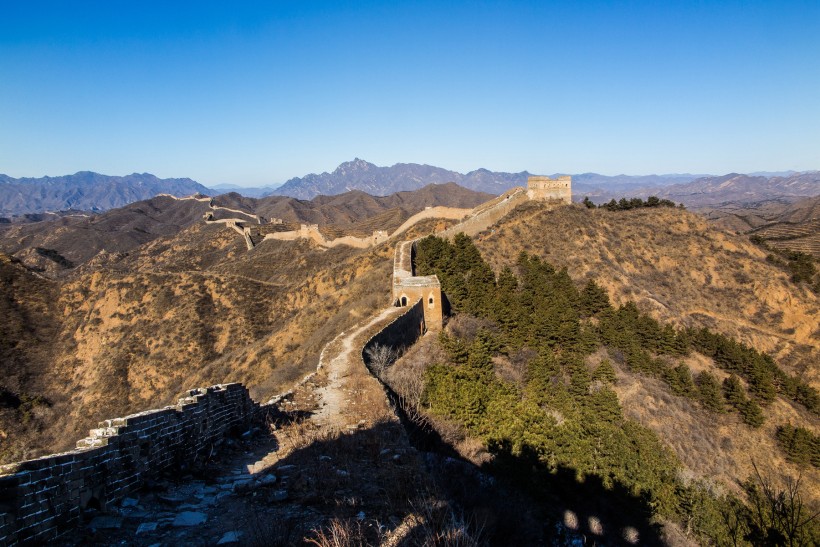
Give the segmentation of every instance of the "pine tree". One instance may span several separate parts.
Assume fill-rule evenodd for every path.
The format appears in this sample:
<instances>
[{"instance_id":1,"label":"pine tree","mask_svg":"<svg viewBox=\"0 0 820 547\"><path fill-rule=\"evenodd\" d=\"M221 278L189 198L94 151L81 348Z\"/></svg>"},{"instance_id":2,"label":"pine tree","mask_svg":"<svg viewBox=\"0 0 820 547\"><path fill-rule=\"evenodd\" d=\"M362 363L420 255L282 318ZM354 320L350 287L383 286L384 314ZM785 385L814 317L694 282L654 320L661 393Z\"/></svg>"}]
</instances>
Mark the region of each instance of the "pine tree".
<instances>
[{"instance_id":1,"label":"pine tree","mask_svg":"<svg viewBox=\"0 0 820 547\"><path fill-rule=\"evenodd\" d=\"M607 291L598 285L594 280L590 279L581 292L580 299L580 307L582 315L588 317L595 315L603 311L611 308L610 300Z\"/></svg>"},{"instance_id":2,"label":"pine tree","mask_svg":"<svg viewBox=\"0 0 820 547\"><path fill-rule=\"evenodd\" d=\"M760 406L753 400L747 399L741 406L739 409L744 422L754 428L762 426L765 420Z\"/></svg>"},{"instance_id":3,"label":"pine tree","mask_svg":"<svg viewBox=\"0 0 820 547\"><path fill-rule=\"evenodd\" d=\"M716 377L707 371L702 371L697 376L695 382L697 386L698 395L698 399L704 407L713 412L720 413L725 411L720 385Z\"/></svg>"},{"instance_id":4,"label":"pine tree","mask_svg":"<svg viewBox=\"0 0 820 547\"><path fill-rule=\"evenodd\" d=\"M746 397L745 392L738 377L734 375L731 375L723 380L723 389L724 395L728 403L735 408L738 409L744 404L747 398Z\"/></svg>"},{"instance_id":5,"label":"pine tree","mask_svg":"<svg viewBox=\"0 0 820 547\"><path fill-rule=\"evenodd\" d=\"M613 365L609 359L603 359L593 373L593 380L597 380L613 384L616 382L616 374Z\"/></svg>"}]
</instances>

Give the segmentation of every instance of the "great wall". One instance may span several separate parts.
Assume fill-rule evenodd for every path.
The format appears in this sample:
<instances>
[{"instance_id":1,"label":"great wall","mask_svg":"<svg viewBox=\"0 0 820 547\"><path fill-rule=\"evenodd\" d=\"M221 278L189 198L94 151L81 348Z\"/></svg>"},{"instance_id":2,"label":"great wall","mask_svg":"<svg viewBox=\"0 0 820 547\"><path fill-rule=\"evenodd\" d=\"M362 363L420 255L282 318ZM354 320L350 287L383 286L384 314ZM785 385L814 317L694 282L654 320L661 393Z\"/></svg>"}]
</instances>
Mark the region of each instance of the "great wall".
<instances>
[{"instance_id":1,"label":"great wall","mask_svg":"<svg viewBox=\"0 0 820 547\"><path fill-rule=\"evenodd\" d=\"M114 507L164 471L194 464L224 443L230 434L247 430L252 422L288 403L292 392L277 396L262 404L252 400L245 386L234 383L189 390L176 405L103 421L72 451L0 466L0 546L41 544L55 541L79 525L84 510L91 507L104 511ZM340 395L351 390L351 371L365 371L372 392L378 391L385 405L390 394L368 370L368 351L378 345L398 349L409 347L425 333L441 330L445 303L437 276L416 276L413 267L415 240L397 243L394 256L393 283L390 305L377 315L340 334L322 350L317 370L326 373L328 384L318 391L323 405L313 418L318 425L324 425L336 414L347 414L346 408L357 403ZM570 177L555 179L532 177L527 188L516 188L472 210L437 207L427 209L413 216L388 237L381 234L350 245L377 245L402 234L421 220L440 218L459 220L458 224L437 233L444 238L461 232L472 236L488 229L520 204L530 200L571 202ZM316 237L317 231L310 228L293 237L313 239L319 245L351 244L352 239L331 240ZM246 237L249 250L254 246L241 218L220 220ZM223 207L234 214L241 214L262 223L261 217ZM212 198L176 198L207 202L215 210ZM312 379L314 372L301 381L302 385Z\"/></svg>"}]
</instances>

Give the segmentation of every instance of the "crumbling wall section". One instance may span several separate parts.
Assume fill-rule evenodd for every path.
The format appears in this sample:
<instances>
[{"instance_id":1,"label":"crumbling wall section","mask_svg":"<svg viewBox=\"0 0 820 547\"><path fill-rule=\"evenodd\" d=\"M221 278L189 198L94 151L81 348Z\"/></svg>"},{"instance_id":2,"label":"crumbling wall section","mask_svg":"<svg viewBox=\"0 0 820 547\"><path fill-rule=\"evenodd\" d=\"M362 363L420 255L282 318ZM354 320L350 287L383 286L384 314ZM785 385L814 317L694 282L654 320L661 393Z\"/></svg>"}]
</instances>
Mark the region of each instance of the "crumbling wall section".
<instances>
[{"instance_id":1,"label":"crumbling wall section","mask_svg":"<svg viewBox=\"0 0 820 547\"><path fill-rule=\"evenodd\" d=\"M244 386L235 383L190 390L176 405L101 422L98 429L91 430L89 437L78 441L76 450L12 464L0 466L0 544L5 546L50 543L62 533L78 523L83 509L90 506L103 509L138 489L146 480L176 466L192 465L199 459L206 458L214 447L220 444L232 430L246 429L260 408L258 403L253 402Z\"/></svg>"},{"instance_id":2,"label":"crumbling wall section","mask_svg":"<svg viewBox=\"0 0 820 547\"><path fill-rule=\"evenodd\" d=\"M407 311L385 326L367 341L362 350L362 355L365 362L369 367L368 350L378 345L401 351L415 343L425 333L424 301L419 299L416 303L408 307Z\"/></svg>"}]
</instances>

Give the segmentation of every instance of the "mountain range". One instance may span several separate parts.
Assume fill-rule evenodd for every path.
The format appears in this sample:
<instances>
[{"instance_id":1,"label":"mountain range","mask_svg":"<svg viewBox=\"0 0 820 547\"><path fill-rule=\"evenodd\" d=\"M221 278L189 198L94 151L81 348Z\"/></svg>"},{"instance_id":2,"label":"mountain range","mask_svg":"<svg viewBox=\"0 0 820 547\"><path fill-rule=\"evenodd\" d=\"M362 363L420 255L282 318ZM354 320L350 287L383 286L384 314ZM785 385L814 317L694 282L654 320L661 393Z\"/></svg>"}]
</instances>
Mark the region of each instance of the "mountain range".
<instances>
[{"instance_id":1,"label":"mountain range","mask_svg":"<svg viewBox=\"0 0 820 547\"><path fill-rule=\"evenodd\" d=\"M216 195L231 193L248 197L285 196L299 200L309 200L319 196L333 196L356 190L374 196L385 196L405 191L414 191L431 184L455 183L471 190L497 195L515 186L524 186L531 173L524 171L518 173L496 172L481 168L464 174L434 166L410 163L400 163L390 166L378 166L361 159L341 163L334 171L292 178L279 187L246 188L238 185L222 184L208 188L188 178L176 179L160 179L148 173L119 176L109 176L91 172L81 172L67 176L17 179L0 174L0 222L39 221L42 214L74 210L89 212L101 212L150 198L161 193L182 196L195 194ZM721 176L695 174L623 175L608 176L595 173L573 174L573 193L578 200L587 195L597 203L614 199L655 195L693 207L713 206L728 202L749 203L782 198L790 200L817 195L820 191L820 171L742 174L732 173Z\"/></svg>"},{"instance_id":2,"label":"mountain range","mask_svg":"<svg viewBox=\"0 0 820 547\"><path fill-rule=\"evenodd\" d=\"M183 196L200 193L205 194L212 193L204 186L188 178L161 179L149 173L135 173L124 176L109 176L87 171L82 171L71 175L36 178L13 178L0 173L0 216L9 216L69 210L94 211L104 211L156 196L161 193Z\"/></svg>"},{"instance_id":3,"label":"mountain range","mask_svg":"<svg viewBox=\"0 0 820 547\"><path fill-rule=\"evenodd\" d=\"M802 476L804 500L813 515L820 499L820 470L790 459L777 434L782 425L797 426L816 436L817 412L779 393L758 408L763 419L756 427L747 422L720 389L729 374L714 356L699 351L652 357L640 368L633 352L616 348L613 344L632 340L637 348L637 332L602 330L602 318L578 322L575 310L550 316L507 314L502 307L496 320L455 307L442 336L425 336L390 369L419 395L430 392L432 373L479 374L475 386L498 386L480 393L496 399L481 409L488 421L574 446L577 459L566 459L550 477L567 477L559 489L529 480L541 458L523 443L521 456L495 452L494 438L478 436L455 421L460 415L435 414L426 402L419 408L441 447L384 446L390 439L410 439L411 435L383 434L369 396L384 400L384 391L362 366L341 385L325 366L313 375L326 352L348 345L359 352L352 335L390 307L395 248L406 239L424 236L448 225L448 219L426 218L400 237L363 250L342 245L327 249L311 240L262 240L259 236L297 222L345 232L392 228L408 214L435 203L465 208L490 198L452 184L376 198L358 190L306 201L280 196L252 199L234 193L203 199L175 199L164 195L84 218L67 216L52 221L0 225L0 462L12 462L72 448L85 431L105 419L172 404L188 388L237 381L249 386L256 401L291 390L296 395L281 404L283 417L275 429L260 426L260 434L271 435L271 453L243 443L240 430L232 443L244 462L275 461L276 491L285 497L269 498L265 487L214 497L200 533L212 542L218 513L227 515L233 529L248 513L260 522L285 522L260 512L272 507L293 516L293 529L306 531L340 516L357 525L360 512L375 522L411 522L395 501L407 499L408 485L442 484L406 474L418 453L461 494L451 494L456 507L472 507L469 522L484 523L482 515L501 515L490 505L468 506L461 501L518 499L521 507L535 507L535 530L552 531L569 514L612 535L616 545L626 527L606 524L627 507L643 508L618 477L606 488L601 477L580 472L599 461L675 501L674 508L695 501L690 514L716 515L715 521L700 526L716 531L723 521L719 513L700 509L708 498L689 496L686 489L704 483L721 495L743 495L743 481L758 471L761 476ZM484 278L497 289L483 293L503 303L493 272L506 276L509 301L550 311L554 298L534 302L522 292L532 285L579 294L587 302L592 289L613 305L608 317L634 317L642 325L705 329L771 355L772 363L815 389L820 384L816 320L820 302L807 284L796 284L770 252L733 227L731 233L716 227L698 213L676 207L641 207L628 210L523 203L470 242L458 242L490 274ZM180 472L139 494L140 515L122 518L121 539L129 544L156 544L160 534L142 533L134 542L140 520L158 522L147 504L155 499L166 515L188 497L173 497L165 481L185 487L242 468L236 460L209 459L207 467ZM757 212L754 218L735 208L731 226L746 219L756 235L768 241L812 230L815 203ZM535 337L561 344L564 337L598 345L571 360L550 349L536 351L532 345L499 353L505 330L516 321ZM205 213L221 221L236 216L282 218L283 223L245 223L257 245L249 251L244 238L224 222L205 222ZM695 535L686 531L686 523L671 515L658 522L671 545L695 545ZM660 461L669 462L668 477L683 477L680 488L657 490L656 483L643 478ZM510 540L508 530L522 530L518 521L492 520L494 535L503 539L488 544L545 544L537 540ZM710 410L700 402L705 378L712 378L718 409ZM366 419L336 411L335 403L359 407ZM642 527L640 539L628 544L658 544ZM612 332L612 345L599 345L597 333ZM469 349L462 365L444 361ZM538 391L529 379L542 372L544 381ZM466 488L463 477L475 477L476 488ZM509 490L486 490L485 484L500 484ZM293 544L295 541L260 541L259 544ZM532 404L511 399L526 393ZM606 362L612 374L598 375Z\"/></svg>"},{"instance_id":4,"label":"mountain range","mask_svg":"<svg viewBox=\"0 0 820 547\"><path fill-rule=\"evenodd\" d=\"M775 199L779 199L792 202L802 198L820 195L820 171L808 171L779 176L751 175L732 173L721 176L706 176L697 178L689 182L660 186L633 187L626 192L617 189L602 187L588 193L595 203L623 197L638 197L645 198L652 195L682 203L688 207L697 208L732 203L755 203ZM574 194L578 195L584 193L574 185Z\"/></svg>"},{"instance_id":5,"label":"mountain range","mask_svg":"<svg viewBox=\"0 0 820 547\"><path fill-rule=\"evenodd\" d=\"M478 169L465 174L433 166L409 163L401 163L388 167L380 167L361 159L357 158L352 161L342 163L332 173L310 174L290 179L277 189L275 193L303 199L309 199L318 195L333 195L356 189L375 195L386 195L399 191L414 190L429 184L452 182L471 189L497 195L514 186L524 185L530 173L525 171L518 173L493 172L486 169Z\"/></svg>"}]
</instances>

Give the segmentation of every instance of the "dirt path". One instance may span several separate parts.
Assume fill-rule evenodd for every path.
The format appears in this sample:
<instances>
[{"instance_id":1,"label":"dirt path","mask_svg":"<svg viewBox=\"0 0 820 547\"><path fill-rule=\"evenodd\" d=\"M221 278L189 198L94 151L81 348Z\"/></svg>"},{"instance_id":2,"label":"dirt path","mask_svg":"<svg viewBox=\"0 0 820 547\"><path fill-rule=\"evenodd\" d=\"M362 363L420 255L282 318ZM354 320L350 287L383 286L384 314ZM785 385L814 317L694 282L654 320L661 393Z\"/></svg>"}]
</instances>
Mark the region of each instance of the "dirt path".
<instances>
[{"instance_id":1,"label":"dirt path","mask_svg":"<svg viewBox=\"0 0 820 547\"><path fill-rule=\"evenodd\" d=\"M319 409L311 418L317 425L336 427L340 428L349 425L344 418L350 414L348 407L352 401L350 396L355 390L354 379L362 373L369 374L366 370L358 357L358 353L361 349L361 344L354 344L357 338L376 324L397 313L395 308L387 308L366 323L358 325L348 332L343 332L327 346L323 352L320 362L323 372L326 376L327 383L317 390Z\"/></svg>"},{"instance_id":2,"label":"dirt path","mask_svg":"<svg viewBox=\"0 0 820 547\"><path fill-rule=\"evenodd\" d=\"M340 511L338 494L350 490L349 496L340 499L356 499L357 505L341 512L352 516L386 510L381 507L384 487L371 499L354 497L361 483L386 483L380 472L392 478L398 466L406 470L408 445L381 386L365 367L359 353L371 332L404 310L400 308L389 308L336 337L323 350L317 372L307 377L276 404L280 412L274 422L246 432L239 438L228 441L208 467L192 475L169 476L143 491L102 512L86 515L86 523L64 542L69 545L162 545L269 544L284 539L284 544L302 537ZM345 443L367 446L374 443L379 447L374 460L349 461L358 451ZM292 530L276 527L279 522L297 523ZM332 498L331 508L320 507Z\"/></svg>"}]
</instances>

